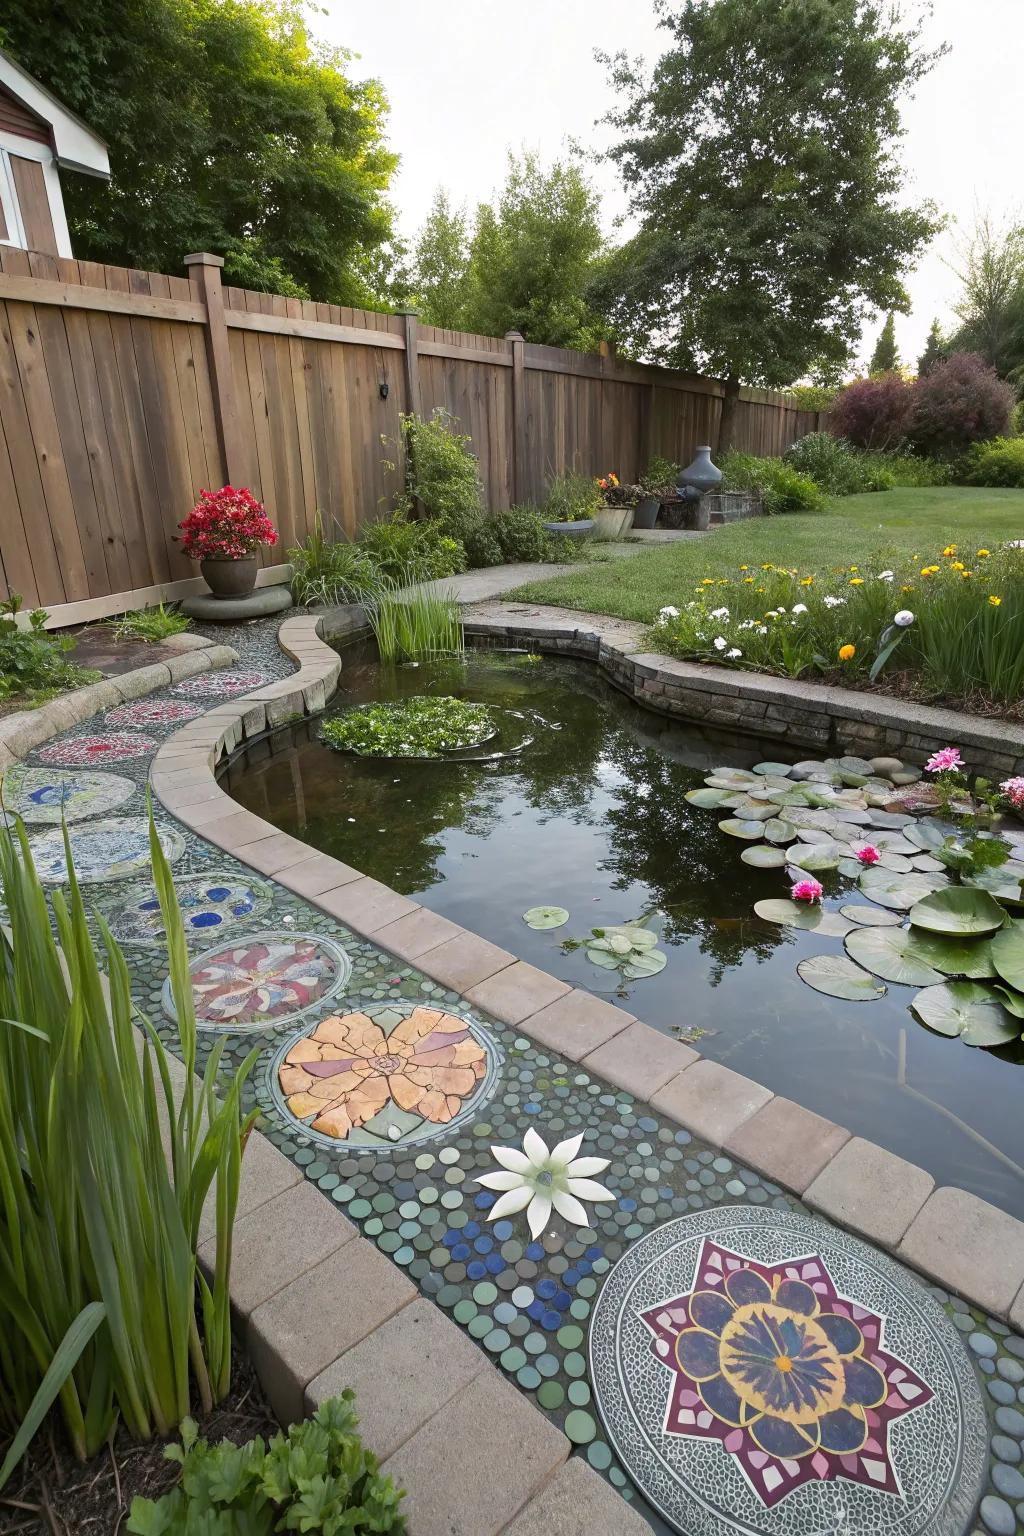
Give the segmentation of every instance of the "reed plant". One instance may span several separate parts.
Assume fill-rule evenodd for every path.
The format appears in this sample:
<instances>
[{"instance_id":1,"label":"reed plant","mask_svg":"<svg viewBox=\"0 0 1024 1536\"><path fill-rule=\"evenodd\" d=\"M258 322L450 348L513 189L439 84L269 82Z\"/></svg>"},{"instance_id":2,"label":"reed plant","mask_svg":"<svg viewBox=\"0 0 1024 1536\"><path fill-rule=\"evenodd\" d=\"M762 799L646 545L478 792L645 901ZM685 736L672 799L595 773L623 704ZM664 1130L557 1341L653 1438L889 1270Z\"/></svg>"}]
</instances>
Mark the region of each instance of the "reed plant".
<instances>
[{"instance_id":1,"label":"reed plant","mask_svg":"<svg viewBox=\"0 0 1024 1536\"><path fill-rule=\"evenodd\" d=\"M420 587L404 587L387 583L367 605L367 613L377 644L381 660L387 662L421 660L448 654L461 654L464 650L464 634L458 603L450 596L433 593Z\"/></svg>"},{"instance_id":2,"label":"reed plant","mask_svg":"<svg viewBox=\"0 0 1024 1536\"><path fill-rule=\"evenodd\" d=\"M310 606L331 606L361 599L375 592L378 584L378 568L370 554L358 545L343 538L331 539L325 532L322 517L319 510L315 516L313 529L303 544L287 551L292 567L292 593L296 602Z\"/></svg>"},{"instance_id":3,"label":"reed plant","mask_svg":"<svg viewBox=\"0 0 1024 1536\"><path fill-rule=\"evenodd\" d=\"M73 1451L83 1459L101 1449L119 1418L139 1440L170 1432L189 1413L194 1392L203 1413L227 1392L231 1367L229 1276L242 1153L254 1117L242 1115L241 1090L256 1053L218 1086L221 1046L215 1046L196 1084L197 1036L184 933L172 879L151 818L150 833L154 878L162 913L184 1079L176 1100L169 1055L154 1028L133 1006L126 962L104 921L97 916L100 944L93 943L65 829L69 877L48 901L36 873L23 826L0 830L0 877L10 928L0 931L0 1426L15 1435L0 1473L3 1484L50 1405L58 1399ZM214 1202L216 1259L210 1282L196 1267L200 1217L209 1195Z\"/></svg>"}]
</instances>

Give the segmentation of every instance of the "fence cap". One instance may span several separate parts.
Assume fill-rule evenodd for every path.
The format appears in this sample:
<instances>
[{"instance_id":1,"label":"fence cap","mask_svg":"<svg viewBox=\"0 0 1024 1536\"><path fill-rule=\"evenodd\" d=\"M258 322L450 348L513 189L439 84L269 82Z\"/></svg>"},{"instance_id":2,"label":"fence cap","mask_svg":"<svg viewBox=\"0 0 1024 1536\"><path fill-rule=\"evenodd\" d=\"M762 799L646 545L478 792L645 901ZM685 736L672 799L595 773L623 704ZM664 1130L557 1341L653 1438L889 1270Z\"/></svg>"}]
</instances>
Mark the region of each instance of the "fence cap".
<instances>
[{"instance_id":1,"label":"fence cap","mask_svg":"<svg viewBox=\"0 0 1024 1536\"><path fill-rule=\"evenodd\" d=\"M185 255L184 260L184 266L200 265L224 267L224 258L209 252L196 252Z\"/></svg>"}]
</instances>

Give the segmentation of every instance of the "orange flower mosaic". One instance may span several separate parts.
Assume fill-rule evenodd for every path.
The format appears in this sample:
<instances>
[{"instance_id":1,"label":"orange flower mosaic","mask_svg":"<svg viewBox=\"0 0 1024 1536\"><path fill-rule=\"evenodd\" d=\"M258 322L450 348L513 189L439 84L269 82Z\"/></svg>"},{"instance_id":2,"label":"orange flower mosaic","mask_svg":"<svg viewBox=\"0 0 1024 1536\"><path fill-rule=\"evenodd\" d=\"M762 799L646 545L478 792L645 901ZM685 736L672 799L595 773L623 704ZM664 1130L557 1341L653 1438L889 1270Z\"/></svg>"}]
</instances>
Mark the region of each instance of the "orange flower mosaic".
<instances>
[{"instance_id":1,"label":"orange flower mosaic","mask_svg":"<svg viewBox=\"0 0 1024 1536\"><path fill-rule=\"evenodd\" d=\"M377 1114L389 1103L439 1125L453 1121L486 1072L485 1050L473 1036L465 1020L437 1010L419 1006L387 1034L364 1012L328 1017L290 1048L279 1067L279 1083L290 1111L298 1120L311 1121L312 1130L341 1139Z\"/></svg>"}]
</instances>

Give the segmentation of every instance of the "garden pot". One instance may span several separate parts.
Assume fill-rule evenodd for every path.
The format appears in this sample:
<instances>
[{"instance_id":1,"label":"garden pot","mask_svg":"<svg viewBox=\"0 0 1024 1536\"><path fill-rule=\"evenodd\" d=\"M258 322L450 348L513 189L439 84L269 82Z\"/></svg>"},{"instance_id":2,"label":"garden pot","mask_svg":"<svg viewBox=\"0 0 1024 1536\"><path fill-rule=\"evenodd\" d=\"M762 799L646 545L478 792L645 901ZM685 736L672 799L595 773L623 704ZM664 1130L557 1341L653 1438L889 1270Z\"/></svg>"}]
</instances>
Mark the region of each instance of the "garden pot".
<instances>
[{"instance_id":1,"label":"garden pot","mask_svg":"<svg viewBox=\"0 0 1024 1536\"><path fill-rule=\"evenodd\" d=\"M623 531L628 519L632 517L632 508L614 507L605 507L595 512L593 520L596 538L600 540L613 540L619 537Z\"/></svg>"},{"instance_id":2,"label":"garden pot","mask_svg":"<svg viewBox=\"0 0 1024 1536\"><path fill-rule=\"evenodd\" d=\"M590 519L582 519L571 522L544 522L543 526L547 533L555 537L562 537L581 540L593 535L595 528L595 522Z\"/></svg>"},{"instance_id":3,"label":"garden pot","mask_svg":"<svg viewBox=\"0 0 1024 1536\"><path fill-rule=\"evenodd\" d=\"M722 481L722 473L710 460L711 449L709 445L697 446L695 458L692 463L680 472L677 482L678 487L691 487L703 493L715 489Z\"/></svg>"},{"instance_id":4,"label":"garden pot","mask_svg":"<svg viewBox=\"0 0 1024 1536\"><path fill-rule=\"evenodd\" d=\"M633 521L632 525L634 529L650 530L655 528L661 504L660 499L656 497L644 497L634 510Z\"/></svg>"},{"instance_id":5,"label":"garden pot","mask_svg":"<svg viewBox=\"0 0 1024 1536\"><path fill-rule=\"evenodd\" d=\"M234 598L246 596L254 590L258 566L257 556L234 559L205 559L200 562L201 574L215 597Z\"/></svg>"}]
</instances>

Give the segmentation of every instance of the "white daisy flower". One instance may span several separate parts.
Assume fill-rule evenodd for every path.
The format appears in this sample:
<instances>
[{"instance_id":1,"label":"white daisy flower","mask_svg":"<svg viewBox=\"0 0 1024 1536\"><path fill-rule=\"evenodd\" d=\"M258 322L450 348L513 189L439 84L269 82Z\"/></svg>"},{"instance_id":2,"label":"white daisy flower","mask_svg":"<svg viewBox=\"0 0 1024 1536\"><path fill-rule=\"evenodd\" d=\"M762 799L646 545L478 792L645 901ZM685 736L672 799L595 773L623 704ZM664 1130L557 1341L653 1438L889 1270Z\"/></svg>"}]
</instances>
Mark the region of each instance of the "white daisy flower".
<instances>
[{"instance_id":1,"label":"white daisy flower","mask_svg":"<svg viewBox=\"0 0 1024 1536\"><path fill-rule=\"evenodd\" d=\"M801 603L793 606L792 613L794 615L805 614L808 610L806 605Z\"/></svg>"},{"instance_id":2,"label":"white daisy flower","mask_svg":"<svg viewBox=\"0 0 1024 1536\"><path fill-rule=\"evenodd\" d=\"M589 1177L608 1168L609 1159L576 1156L582 1143L583 1133L559 1143L551 1150L532 1126L525 1134L522 1149L492 1146L491 1151L503 1169L477 1178L476 1182L488 1189L503 1192L487 1214L489 1220L496 1221L527 1208L527 1219L533 1240L539 1239L553 1210L577 1227L589 1227L589 1217L581 1201L615 1203L615 1194Z\"/></svg>"},{"instance_id":3,"label":"white daisy flower","mask_svg":"<svg viewBox=\"0 0 1024 1536\"><path fill-rule=\"evenodd\" d=\"M726 650L727 642L723 637L719 636L714 639L713 644L715 649L720 652Z\"/></svg>"},{"instance_id":4,"label":"white daisy flower","mask_svg":"<svg viewBox=\"0 0 1024 1536\"><path fill-rule=\"evenodd\" d=\"M886 570L878 573L878 579L886 581L891 581L894 577L894 572L891 570Z\"/></svg>"},{"instance_id":5,"label":"white daisy flower","mask_svg":"<svg viewBox=\"0 0 1024 1536\"><path fill-rule=\"evenodd\" d=\"M726 607L722 607L711 611L710 616L716 619L729 618L729 609Z\"/></svg>"},{"instance_id":6,"label":"white daisy flower","mask_svg":"<svg viewBox=\"0 0 1024 1536\"><path fill-rule=\"evenodd\" d=\"M674 606L670 605L665 605L659 612L659 620L666 620L680 617L680 610Z\"/></svg>"},{"instance_id":7,"label":"white daisy flower","mask_svg":"<svg viewBox=\"0 0 1024 1536\"><path fill-rule=\"evenodd\" d=\"M727 653L727 659L731 659L733 660L741 658L743 653L739 648L733 647Z\"/></svg>"}]
</instances>

